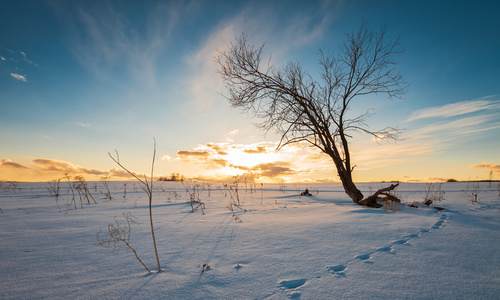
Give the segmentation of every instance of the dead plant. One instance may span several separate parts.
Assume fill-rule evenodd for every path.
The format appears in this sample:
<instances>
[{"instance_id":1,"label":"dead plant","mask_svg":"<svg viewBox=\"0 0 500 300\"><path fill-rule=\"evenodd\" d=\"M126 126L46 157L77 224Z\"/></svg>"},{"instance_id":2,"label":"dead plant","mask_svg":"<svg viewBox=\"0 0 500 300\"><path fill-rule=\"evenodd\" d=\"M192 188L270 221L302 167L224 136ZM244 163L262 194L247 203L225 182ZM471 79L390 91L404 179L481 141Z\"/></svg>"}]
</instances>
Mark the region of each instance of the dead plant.
<instances>
[{"instance_id":1,"label":"dead plant","mask_svg":"<svg viewBox=\"0 0 500 300\"><path fill-rule=\"evenodd\" d=\"M467 188L467 190L462 190L462 194L473 204L479 202L479 191L480 187L479 182L475 181L474 182L470 182L468 183ZM469 189L469 183L471 184L471 187Z\"/></svg>"},{"instance_id":2,"label":"dead plant","mask_svg":"<svg viewBox=\"0 0 500 300\"><path fill-rule=\"evenodd\" d=\"M428 183L426 191L426 194L424 198L424 204L428 206L433 205L431 204L436 204L436 202L440 202L442 203L445 199L444 194L445 196L445 191L442 190L442 183Z\"/></svg>"},{"instance_id":3,"label":"dead plant","mask_svg":"<svg viewBox=\"0 0 500 300\"><path fill-rule=\"evenodd\" d=\"M136 174L132 172L122 165L120 162L118 151L115 150L116 156L117 157L113 157L109 152L108 154L113 161L117 164L124 170L137 180L138 180L139 184L143 190L147 194L149 201L149 210L150 224L152 237L158 268L158 272L162 271L161 269L155 237L153 220L152 215L152 209L153 187L153 175L156 152L156 141L153 137L154 143L154 148L152 161L151 166L151 175L149 181L145 174L143 175L143 179L139 178Z\"/></svg>"},{"instance_id":4,"label":"dead plant","mask_svg":"<svg viewBox=\"0 0 500 300\"><path fill-rule=\"evenodd\" d=\"M59 204L60 190L60 183L61 179L57 179L48 182L49 187L47 188L50 194L55 198L56 204L60 212L62 212L61 208Z\"/></svg>"},{"instance_id":5,"label":"dead plant","mask_svg":"<svg viewBox=\"0 0 500 300\"><path fill-rule=\"evenodd\" d=\"M67 172L63 178L65 178L68 184L69 188L68 192L70 190L72 194L72 199L68 201L67 202L67 208L69 208L69 205L70 207L72 202L74 206L75 211L77 209L75 197L74 190L73 186L71 182L71 178Z\"/></svg>"},{"instance_id":6,"label":"dead plant","mask_svg":"<svg viewBox=\"0 0 500 300\"><path fill-rule=\"evenodd\" d=\"M106 190L105 195L104 193L104 198L109 200L110 201L114 199L111 195L110 188L109 190L109 185L110 177L108 176L103 176L102 178L101 176L101 181Z\"/></svg>"},{"instance_id":7,"label":"dead plant","mask_svg":"<svg viewBox=\"0 0 500 300\"><path fill-rule=\"evenodd\" d=\"M205 214L204 212L205 206L204 202L201 202L200 198L200 194L204 187L202 184L194 183L196 184L190 184L183 181L182 183L184 187L190 198L190 203L192 211L193 212L194 212L199 209L202 213L204 216Z\"/></svg>"},{"instance_id":8,"label":"dead plant","mask_svg":"<svg viewBox=\"0 0 500 300\"><path fill-rule=\"evenodd\" d=\"M149 269L141 259L135 249L131 246L130 241L131 225L138 224L137 219L128 212L127 214L123 214L125 221L118 221L115 216L115 223L109 223L107 228L109 235L102 239L100 236L101 231L97 232L96 244L97 246L105 248L113 249L113 253L116 254L122 247L126 247L129 251L133 252L138 261L140 262L149 273L152 273Z\"/></svg>"}]
</instances>

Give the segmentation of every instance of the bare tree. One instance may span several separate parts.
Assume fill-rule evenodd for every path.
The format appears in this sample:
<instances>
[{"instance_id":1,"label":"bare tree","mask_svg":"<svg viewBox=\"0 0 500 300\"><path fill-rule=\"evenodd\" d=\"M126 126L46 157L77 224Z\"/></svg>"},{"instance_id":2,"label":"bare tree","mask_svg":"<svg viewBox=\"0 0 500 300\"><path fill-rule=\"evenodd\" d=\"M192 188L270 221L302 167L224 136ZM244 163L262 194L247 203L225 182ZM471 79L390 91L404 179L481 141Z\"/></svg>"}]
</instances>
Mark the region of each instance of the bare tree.
<instances>
[{"instance_id":1,"label":"bare tree","mask_svg":"<svg viewBox=\"0 0 500 300\"><path fill-rule=\"evenodd\" d=\"M402 98L407 88L408 84L394 67L396 63L394 56L402 52L403 48L399 37L392 41L386 41L387 26L382 26L378 32L371 31L367 22L363 22L358 31L346 35L346 41L340 45L338 53L320 51L321 81L317 81L297 62L288 62L284 68L277 68L269 61L262 63L262 54L264 46L256 47L247 43L247 39L244 34L236 38L236 43L231 43L225 51L220 52L217 61L220 66L218 71L225 83L228 92L227 99L233 107L241 108L244 112L252 112L263 121L256 126L267 132L273 128L281 137L278 149L292 143L305 141L318 148L332 158L346 193L356 203L367 206L380 207L376 200L395 188L397 184L381 189L365 200L351 178L354 167L351 161L349 142L353 132L364 132L378 139L398 139L398 129L390 127L375 131L369 129L366 123L370 110L358 115L350 115L352 102L366 95L385 94L391 98Z\"/></svg>"}]
</instances>

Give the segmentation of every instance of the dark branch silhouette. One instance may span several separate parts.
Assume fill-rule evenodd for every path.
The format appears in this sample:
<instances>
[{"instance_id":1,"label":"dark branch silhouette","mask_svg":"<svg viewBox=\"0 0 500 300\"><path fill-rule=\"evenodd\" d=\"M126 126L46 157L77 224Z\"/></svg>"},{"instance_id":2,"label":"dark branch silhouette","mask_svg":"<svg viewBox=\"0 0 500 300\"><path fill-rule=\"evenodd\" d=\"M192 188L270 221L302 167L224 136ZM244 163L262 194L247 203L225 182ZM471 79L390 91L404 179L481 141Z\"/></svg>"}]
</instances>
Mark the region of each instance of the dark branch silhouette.
<instances>
[{"instance_id":1,"label":"dark branch silhouette","mask_svg":"<svg viewBox=\"0 0 500 300\"><path fill-rule=\"evenodd\" d=\"M228 93L226 97L232 106L254 114L263 121L256 126L265 131L274 130L281 136L278 149L292 143L306 142L318 148L332 158L345 190L355 203L368 206L379 207L376 196L365 199L352 180L353 169L348 142L354 132L361 132L369 134L377 140L389 139L398 140L398 129L390 127L375 131L368 128L366 121L370 114L369 108L365 113L352 116L350 109L353 101L367 95L378 94L385 94L390 98L401 98L407 89L408 84L394 67L396 63L394 56L402 52L403 48L399 37L392 41L386 41L387 26L382 26L378 32L372 31L364 21L358 31L348 34L345 42L339 46L338 53L320 51L321 81L317 81L296 62L289 62L282 68L275 67L270 60L265 63L261 62L264 45L258 47L248 44L247 37L243 34L221 52L217 60L220 66L218 71L225 83Z\"/></svg>"}]
</instances>

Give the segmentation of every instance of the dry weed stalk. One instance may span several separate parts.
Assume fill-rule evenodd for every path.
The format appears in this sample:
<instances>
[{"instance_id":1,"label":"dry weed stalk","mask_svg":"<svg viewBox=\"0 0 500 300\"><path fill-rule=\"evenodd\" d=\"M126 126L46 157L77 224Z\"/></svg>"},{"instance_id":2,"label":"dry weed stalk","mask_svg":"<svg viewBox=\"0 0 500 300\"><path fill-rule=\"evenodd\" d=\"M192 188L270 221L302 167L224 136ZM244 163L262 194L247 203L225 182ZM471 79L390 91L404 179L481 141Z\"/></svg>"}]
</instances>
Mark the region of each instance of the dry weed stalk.
<instances>
[{"instance_id":1,"label":"dry weed stalk","mask_svg":"<svg viewBox=\"0 0 500 300\"><path fill-rule=\"evenodd\" d=\"M101 181L106 189L106 193L105 193L104 197L110 201L114 199L111 195L111 193L109 189L109 185L110 177L108 176L103 176L102 178L101 176Z\"/></svg>"},{"instance_id":2,"label":"dry weed stalk","mask_svg":"<svg viewBox=\"0 0 500 300\"><path fill-rule=\"evenodd\" d=\"M234 207L235 209L235 207L239 209L240 211L244 211L245 210L241 207L239 195L239 181L238 177L233 177L236 179L230 184L225 183L223 186L227 192L230 196L230 202L228 206L227 207L232 213L232 217L233 217L235 221L243 221L236 215ZM224 194L226 194L225 191Z\"/></svg>"},{"instance_id":3,"label":"dry weed stalk","mask_svg":"<svg viewBox=\"0 0 500 300\"><path fill-rule=\"evenodd\" d=\"M124 170L137 180L138 180L140 185L143 190L147 195L149 200L149 210L150 224L152 237L158 269L158 273L162 271L161 269L155 237L153 220L152 215L152 208L153 186L153 182L154 166L156 154L156 140L154 139L154 148L151 166L151 173L149 181L147 177L144 173L143 178L142 179L122 165L120 162L118 151L115 150L116 154L116 158L109 153L108 154L113 161L117 164Z\"/></svg>"},{"instance_id":4,"label":"dry weed stalk","mask_svg":"<svg viewBox=\"0 0 500 300\"><path fill-rule=\"evenodd\" d=\"M127 184L126 183L122 184L124 185L124 192L123 196L124 202L126 197L126 192Z\"/></svg>"},{"instance_id":5,"label":"dry weed stalk","mask_svg":"<svg viewBox=\"0 0 500 300\"><path fill-rule=\"evenodd\" d=\"M398 201L394 201L390 199L388 199L385 201L384 210L385 212L394 211L400 211L400 202Z\"/></svg>"},{"instance_id":6,"label":"dry weed stalk","mask_svg":"<svg viewBox=\"0 0 500 300\"><path fill-rule=\"evenodd\" d=\"M77 209L75 197L73 186L71 182L71 178L67 172L63 178L65 178L68 184L69 188L71 191L72 195L72 199L68 202L66 203L68 209L72 202L74 206L75 211Z\"/></svg>"},{"instance_id":7,"label":"dry weed stalk","mask_svg":"<svg viewBox=\"0 0 500 300\"><path fill-rule=\"evenodd\" d=\"M183 185L190 198L190 203L192 211L193 212L194 212L199 209L200 209L203 215L205 215L204 211L205 207L205 206L204 202L201 202L200 198L200 194L204 187L202 184L194 184L190 186L190 185L184 182L182 182Z\"/></svg>"},{"instance_id":8,"label":"dry weed stalk","mask_svg":"<svg viewBox=\"0 0 500 300\"><path fill-rule=\"evenodd\" d=\"M11 192L11 191L15 193L18 191L21 191L21 189L18 184L17 182L11 181L13 182L7 181L7 186L4 187L4 191L7 192ZM2 185L3 187L3 184Z\"/></svg>"},{"instance_id":9,"label":"dry weed stalk","mask_svg":"<svg viewBox=\"0 0 500 300\"><path fill-rule=\"evenodd\" d=\"M470 189L469 188L469 182L467 186L467 190L462 190L462 194L471 201L472 204L479 202L479 196L478 198L480 186L478 181L474 182L470 182L472 185Z\"/></svg>"},{"instance_id":10,"label":"dry weed stalk","mask_svg":"<svg viewBox=\"0 0 500 300\"><path fill-rule=\"evenodd\" d=\"M49 187L47 188L51 196L55 197L56 203L58 208L60 212L62 212L61 208L59 204L60 190L60 183L61 179L57 179L57 180L48 181Z\"/></svg>"},{"instance_id":11,"label":"dry weed stalk","mask_svg":"<svg viewBox=\"0 0 500 300\"><path fill-rule=\"evenodd\" d=\"M429 183L427 187L426 194L424 198L424 204L428 206L439 201L440 202L444 201L445 199L444 194L445 196L445 191L442 190L442 183Z\"/></svg>"},{"instance_id":12,"label":"dry weed stalk","mask_svg":"<svg viewBox=\"0 0 500 300\"><path fill-rule=\"evenodd\" d=\"M123 214L125 221L118 221L115 216L115 223L109 223L107 228L109 235L102 239L100 236L101 230L97 234L96 245L105 248L113 249L114 255L118 252L121 247L126 247L129 251L133 252L138 261L140 262L149 273L152 273L149 269L145 264L139 257L136 251L130 244L130 238L131 226L134 224L138 224L137 219L128 212L127 214Z\"/></svg>"}]
</instances>

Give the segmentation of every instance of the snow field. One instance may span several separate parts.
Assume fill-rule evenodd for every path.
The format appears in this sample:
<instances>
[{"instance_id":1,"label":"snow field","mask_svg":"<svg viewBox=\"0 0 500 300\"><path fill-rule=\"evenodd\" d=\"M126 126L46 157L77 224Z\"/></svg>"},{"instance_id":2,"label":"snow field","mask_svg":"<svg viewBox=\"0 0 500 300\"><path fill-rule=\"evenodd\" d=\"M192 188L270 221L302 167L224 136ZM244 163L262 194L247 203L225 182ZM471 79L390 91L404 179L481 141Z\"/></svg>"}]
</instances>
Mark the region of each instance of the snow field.
<instances>
[{"instance_id":1,"label":"snow field","mask_svg":"<svg viewBox=\"0 0 500 300\"><path fill-rule=\"evenodd\" d=\"M446 192L443 212L427 207L413 208L407 206L414 201L422 202L427 184L401 184L397 192L407 203L401 205L399 212L355 206L347 197L339 184L293 185L257 184L252 192L241 183L238 189L243 212L236 208L231 212L227 207L231 200L221 183L213 183L200 192L200 200L206 204L205 216L200 211L192 212L184 186L177 182L155 182L153 217L158 248L163 272L148 274L132 254L124 249L114 255L112 250L96 247L96 233L101 230L105 235L107 225L129 211L141 223L132 227L131 244L152 271L157 268L151 238L146 197L137 184L127 182L127 196L123 198L123 182L111 182L110 186L114 200L106 201L103 197L101 182L92 183L88 186L99 204L86 205L66 211L65 201L70 195L62 182L63 200L59 200L64 212L59 212L54 199L46 189L48 183L19 183L20 191L0 190L0 239L0 298L5 299L86 299L91 298L124 299L416 299L497 299L500 293L500 203L496 188L482 182L478 203L472 204L464 194L467 183L443 183ZM384 183L359 184L365 195L381 187ZM298 196L306 187L312 192L312 197ZM203 263L211 267L201 273Z\"/></svg>"}]
</instances>

